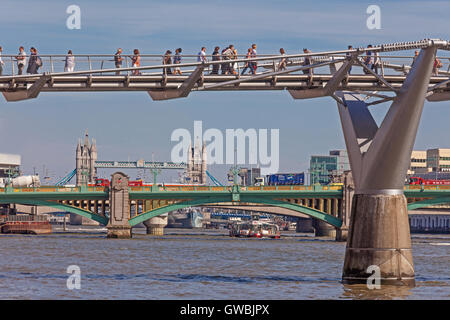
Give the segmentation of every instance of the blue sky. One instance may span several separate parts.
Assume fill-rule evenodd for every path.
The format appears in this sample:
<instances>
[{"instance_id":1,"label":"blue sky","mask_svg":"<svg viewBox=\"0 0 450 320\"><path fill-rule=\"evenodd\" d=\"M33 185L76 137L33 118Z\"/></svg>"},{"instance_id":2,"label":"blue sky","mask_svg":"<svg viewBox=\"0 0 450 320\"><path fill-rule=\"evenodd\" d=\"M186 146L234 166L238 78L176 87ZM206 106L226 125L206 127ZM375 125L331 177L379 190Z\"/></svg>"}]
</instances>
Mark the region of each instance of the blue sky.
<instances>
[{"instance_id":1,"label":"blue sky","mask_svg":"<svg viewBox=\"0 0 450 320\"><path fill-rule=\"evenodd\" d=\"M37 47L41 54L66 53L69 48L75 53L114 53L117 47L123 47L126 54L138 47L142 53L159 54L182 46L184 53L196 54L201 46L206 46L209 54L216 45L223 46L234 43L240 54L252 43L258 43L258 53L276 53L281 46L289 53L297 53L306 46L313 51L346 49L347 44L362 45L433 38L448 39L450 5L449 1L282 1L114 1L62 1L2 0L0 14L0 44L3 48L3 54L15 54L20 45ZM177 128L186 128L192 131L194 120L203 120L203 129L218 128L224 132L228 128L280 128L280 172L307 170L310 154L327 154L329 149L345 148L335 101L330 98L294 101L287 92L234 92L193 93L186 99L158 102L153 102L145 92L130 93L42 93L38 99L13 103L0 100L0 153L21 153L24 172L32 172L34 167L41 173L44 163L51 176L59 177L72 170L75 164L75 144L86 128L97 141L100 160L144 159L168 160L174 143L169 141L172 131ZM426 103L416 142L415 148L450 147L450 132L447 127L450 116L449 102ZM367 30L366 25L366 9L372 3L381 7L381 30ZM71 3L81 7L81 30L66 29L67 8ZM224 180L225 167L215 166L209 170L220 179ZM382 115L387 106L380 106L374 111L378 118Z\"/></svg>"}]
</instances>

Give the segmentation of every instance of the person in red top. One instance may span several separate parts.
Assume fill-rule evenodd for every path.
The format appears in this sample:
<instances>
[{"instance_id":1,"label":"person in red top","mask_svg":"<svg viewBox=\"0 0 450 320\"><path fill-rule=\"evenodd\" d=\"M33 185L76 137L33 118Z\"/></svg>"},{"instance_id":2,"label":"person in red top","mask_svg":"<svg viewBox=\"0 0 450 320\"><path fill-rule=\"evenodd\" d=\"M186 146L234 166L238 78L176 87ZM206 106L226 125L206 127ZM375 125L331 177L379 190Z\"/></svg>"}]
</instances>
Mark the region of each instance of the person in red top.
<instances>
[{"instance_id":1,"label":"person in red top","mask_svg":"<svg viewBox=\"0 0 450 320\"><path fill-rule=\"evenodd\" d=\"M436 57L434 62L432 74L435 76L438 76L439 74L439 67L440 69L443 65L440 60Z\"/></svg>"}]
</instances>

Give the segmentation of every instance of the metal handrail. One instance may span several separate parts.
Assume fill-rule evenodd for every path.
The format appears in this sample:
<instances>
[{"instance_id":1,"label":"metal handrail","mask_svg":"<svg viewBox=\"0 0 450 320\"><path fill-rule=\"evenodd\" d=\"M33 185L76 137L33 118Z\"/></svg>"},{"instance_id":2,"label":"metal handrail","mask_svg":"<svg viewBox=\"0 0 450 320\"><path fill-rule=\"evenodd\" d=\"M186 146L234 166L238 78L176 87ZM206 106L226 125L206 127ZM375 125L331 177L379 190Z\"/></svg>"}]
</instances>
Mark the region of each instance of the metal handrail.
<instances>
[{"instance_id":1,"label":"metal handrail","mask_svg":"<svg viewBox=\"0 0 450 320\"><path fill-rule=\"evenodd\" d=\"M104 59L94 60L103 62L100 69L92 69L93 57L107 57L114 58L115 54L103 54L73 55L75 57L86 57L89 65L89 70L69 72L50 72L51 75L70 75L103 73L104 72L123 72L158 69L163 69L164 74L167 68L182 67L194 67L202 65L209 68L212 65L227 63L240 63L266 61L269 60L273 61L281 59L292 59L310 57L314 59L319 59L335 57L340 57L344 58L347 54L355 53L362 56L369 51L376 52L385 52L426 48L427 46L435 45L442 49L450 50L450 42L442 40L433 40L428 39L420 41L403 43L386 44L368 48L362 48L332 51L306 53L286 55L263 55L259 54L257 58L239 58L243 56L239 54L237 59L216 61L198 62L175 64L165 64L136 67L132 68L128 67L128 58L126 68L103 69ZM3 55L5 58L10 57L12 65L12 76L1 76L0 78L6 79L13 78L26 78L38 76L42 76L42 73L33 75L14 75L14 59L18 55ZM53 60L57 57L66 57L67 54L44 55L44 54L39 57L48 57L51 62L51 70L53 71ZM158 55L142 54L140 58L157 58L162 59L165 55ZM389 56L379 56L380 59L392 58L397 59L404 58L404 56ZM197 57L197 55L185 55L181 57ZM450 63L450 57L439 57L443 60L448 59ZM126 55L122 54L123 57L130 57L133 55ZM411 60L412 57L405 57Z\"/></svg>"}]
</instances>

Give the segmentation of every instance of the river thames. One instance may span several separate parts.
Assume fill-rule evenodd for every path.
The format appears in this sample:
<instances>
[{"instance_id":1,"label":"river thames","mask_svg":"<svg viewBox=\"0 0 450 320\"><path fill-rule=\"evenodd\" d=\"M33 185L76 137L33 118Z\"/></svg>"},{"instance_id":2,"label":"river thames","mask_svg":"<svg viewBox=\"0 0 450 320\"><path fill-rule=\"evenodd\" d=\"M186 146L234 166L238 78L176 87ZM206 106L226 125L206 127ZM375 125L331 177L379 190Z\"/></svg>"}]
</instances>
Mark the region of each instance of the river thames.
<instances>
[{"instance_id":1,"label":"river thames","mask_svg":"<svg viewBox=\"0 0 450 320\"><path fill-rule=\"evenodd\" d=\"M338 243L329 238L315 238L311 235L292 232L282 233L282 239L249 239L229 238L227 230L209 230L165 229L165 235L158 237L144 235L144 229L135 229L132 239L122 240L106 239L105 230L98 227L78 229L73 226L70 233L62 233L58 228L54 234L37 236L25 235L0 235L0 299L253 299L272 299L279 300L302 299L450 299L450 235L429 235L413 234L412 239L416 279L416 287L412 288L382 286L380 290L369 290L364 286L347 286L340 283L346 243ZM65 272L70 264L79 266L81 273L81 289L69 290L66 284L69 274Z\"/></svg>"}]
</instances>

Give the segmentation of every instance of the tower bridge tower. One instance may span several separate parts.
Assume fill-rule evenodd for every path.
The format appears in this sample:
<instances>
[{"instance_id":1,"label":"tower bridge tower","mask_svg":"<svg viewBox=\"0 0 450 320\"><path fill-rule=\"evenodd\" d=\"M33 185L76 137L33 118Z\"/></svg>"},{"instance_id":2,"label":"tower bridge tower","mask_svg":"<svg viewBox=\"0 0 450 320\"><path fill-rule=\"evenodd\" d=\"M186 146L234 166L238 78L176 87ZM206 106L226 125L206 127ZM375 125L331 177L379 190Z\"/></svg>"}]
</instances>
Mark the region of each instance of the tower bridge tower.
<instances>
[{"instance_id":1,"label":"tower bridge tower","mask_svg":"<svg viewBox=\"0 0 450 320\"><path fill-rule=\"evenodd\" d=\"M195 143L194 147L192 147L192 143L189 147L187 163L186 179L185 183L189 183L202 185L206 185L207 181L207 173L206 175L207 167L207 160L206 145L204 142L201 148L199 143Z\"/></svg>"},{"instance_id":2,"label":"tower bridge tower","mask_svg":"<svg viewBox=\"0 0 450 320\"><path fill-rule=\"evenodd\" d=\"M91 145L89 141L88 131L86 130L83 146L81 143L81 139L79 139L76 150L76 184L77 186L95 183L96 173L95 162L98 156L97 153L96 142L94 138Z\"/></svg>"}]
</instances>

